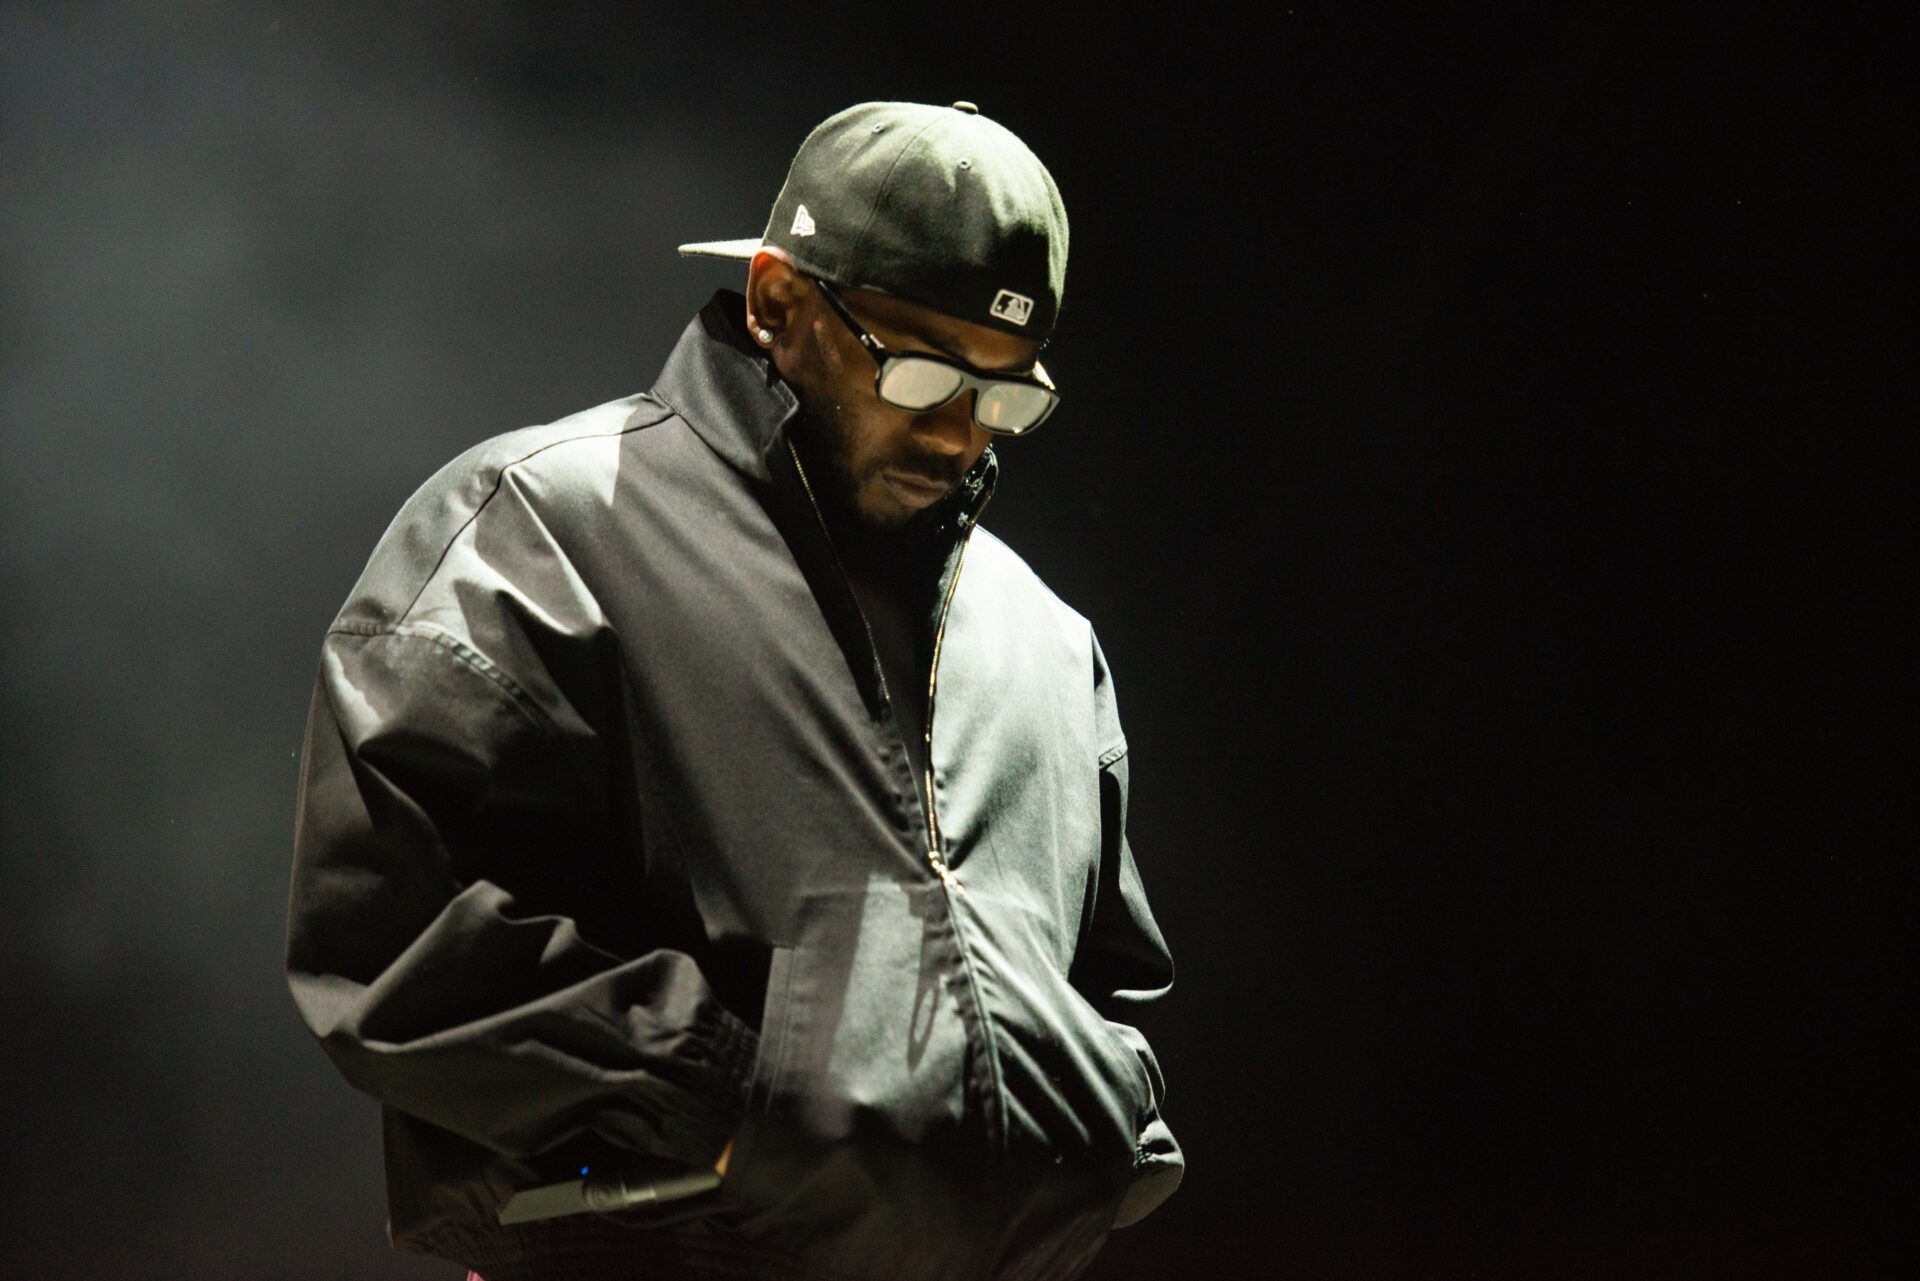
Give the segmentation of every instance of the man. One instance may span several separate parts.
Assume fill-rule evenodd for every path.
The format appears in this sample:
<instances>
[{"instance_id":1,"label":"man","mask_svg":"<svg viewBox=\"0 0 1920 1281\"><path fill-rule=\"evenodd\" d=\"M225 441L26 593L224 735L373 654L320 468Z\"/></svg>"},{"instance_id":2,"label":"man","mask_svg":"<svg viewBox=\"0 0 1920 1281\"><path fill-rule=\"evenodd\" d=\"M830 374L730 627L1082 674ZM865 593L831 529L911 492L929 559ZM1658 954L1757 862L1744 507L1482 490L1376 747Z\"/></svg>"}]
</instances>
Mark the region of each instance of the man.
<instances>
[{"instance_id":1,"label":"man","mask_svg":"<svg viewBox=\"0 0 1920 1281\"><path fill-rule=\"evenodd\" d=\"M746 296L722 291L688 328L652 391L479 444L420 489L387 532L325 641L305 746L289 925L288 977L303 1017L348 1080L382 1102L393 1243L465 1264L489 1281L541 1278L1066 1278L1174 1190L1183 1158L1161 1115L1162 1074L1131 1014L1171 985L1172 966L1125 837L1126 751L1107 668L1091 628L979 523L999 466L989 439L1034 430L1058 400L1039 358L1061 304L1068 226L1053 179L1021 141L969 105L865 104L832 116L801 145L762 239L682 247L750 262Z\"/></svg>"}]
</instances>

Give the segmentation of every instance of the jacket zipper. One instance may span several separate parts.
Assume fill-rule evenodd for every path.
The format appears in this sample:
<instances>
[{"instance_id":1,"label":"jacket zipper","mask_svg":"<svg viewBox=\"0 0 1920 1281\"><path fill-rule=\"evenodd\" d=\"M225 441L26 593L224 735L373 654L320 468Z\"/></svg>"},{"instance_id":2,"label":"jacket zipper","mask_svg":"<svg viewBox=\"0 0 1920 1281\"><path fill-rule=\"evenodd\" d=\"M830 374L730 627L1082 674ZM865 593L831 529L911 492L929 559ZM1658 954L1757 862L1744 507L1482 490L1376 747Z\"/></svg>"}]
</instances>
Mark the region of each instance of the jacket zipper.
<instances>
[{"instance_id":1,"label":"jacket zipper","mask_svg":"<svg viewBox=\"0 0 1920 1281\"><path fill-rule=\"evenodd\" d=\"M942 599L929 666L929 681L924 744L925 773L924 777L925 811L929 833L929 859L944 882L957 892L965 894L965 888L953 875L944 858L944 843L939 829L934 802L933 735L938 668L946 620L961 574L967 549L980 513L991 499L990 493L978 510L958 516L963 528L953 571Z\"/></svg>"},{"instance_id":2,"label":"jacket zipper","mask_svg":"<svg viewBox=\"0 0 1920 1281\"><path fill-rule=\"evenodd\" d=\"M978 512L959 516L963 530L954 568L941 602L929 666L929 683L924 743L923 810L927 827L927 860L943 884L964 896L966 892L945 861L934 801L932 734L939 658L947 618ZM793 443L789 438L786 444L823 533L867 637L883 701L891 716L891 700L875 639L837 549Z\"/></svg>"}]
</instances>

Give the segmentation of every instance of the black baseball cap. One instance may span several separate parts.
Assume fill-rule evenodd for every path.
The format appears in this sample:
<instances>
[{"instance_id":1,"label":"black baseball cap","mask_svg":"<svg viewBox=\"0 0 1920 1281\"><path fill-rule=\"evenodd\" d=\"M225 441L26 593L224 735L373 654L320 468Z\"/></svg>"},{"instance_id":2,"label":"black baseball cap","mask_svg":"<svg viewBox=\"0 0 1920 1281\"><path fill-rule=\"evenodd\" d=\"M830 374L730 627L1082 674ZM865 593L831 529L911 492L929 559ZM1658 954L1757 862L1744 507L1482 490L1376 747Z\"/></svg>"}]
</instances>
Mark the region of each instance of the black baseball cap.
<instances>
[{"instance_id":1,"label":"black baseball cap","mask_svg":"<svg viewBox=\"0 0 1920 1281\"><path fill-rule=\"evenodd\" d=\"M869 102L843 110L815 127L796 153L762 238L681 244L681 255L749 260L764 247L779 248L804 272L842 286L875 290L965 320L1046 343L1057 318L1063 293L1069 227L1059 191L1044 165L1016 135L963 101L945 107L899 102Z\"/></svg>"}]
</instances>

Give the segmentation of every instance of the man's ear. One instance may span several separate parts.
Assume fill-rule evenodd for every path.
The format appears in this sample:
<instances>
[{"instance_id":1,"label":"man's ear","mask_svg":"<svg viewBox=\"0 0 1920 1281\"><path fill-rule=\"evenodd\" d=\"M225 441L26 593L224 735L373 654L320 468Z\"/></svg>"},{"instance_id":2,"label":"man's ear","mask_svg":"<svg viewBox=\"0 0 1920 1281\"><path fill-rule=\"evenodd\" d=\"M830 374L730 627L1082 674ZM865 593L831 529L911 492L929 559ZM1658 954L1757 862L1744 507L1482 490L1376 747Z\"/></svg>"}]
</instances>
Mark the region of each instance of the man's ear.
<instances>
[{"instance_id":1,"label":"man's ear","mask_svg":"<svg viewBox=\"0 0 1920 1281\"><path fill-rule=\"evenodd\" d=\"M771 349L799 323L801 300L807 289L807 283L782 254L762 249L751 261L746 295L748 335L760 346Z\"/></svg>"}]
</instances>

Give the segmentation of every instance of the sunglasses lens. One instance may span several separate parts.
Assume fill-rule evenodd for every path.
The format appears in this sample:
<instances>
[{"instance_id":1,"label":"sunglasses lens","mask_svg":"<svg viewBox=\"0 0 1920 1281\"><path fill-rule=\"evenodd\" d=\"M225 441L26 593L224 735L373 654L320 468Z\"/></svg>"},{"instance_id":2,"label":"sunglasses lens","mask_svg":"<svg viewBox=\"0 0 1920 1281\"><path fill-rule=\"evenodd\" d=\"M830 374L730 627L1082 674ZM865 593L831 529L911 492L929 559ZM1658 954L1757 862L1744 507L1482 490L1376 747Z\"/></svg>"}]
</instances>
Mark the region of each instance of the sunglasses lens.
<instances>
[{"instance_id":1,"label":"sunglasses lens","mask_svg":"<svg viewBox=\"0 0 1920 1281\"><path fill-rule=\"evenodd\" d=\"M1056 400L1054 394L1042 388L1025 384L1000 383L982 391L978 396L975 413L980 425L988 429L1010 433L1020 433L1031 429L1046 417Z\"/></svg>"},{"instance_id":2,"label":"sunglasses lens","mask_svg":"<svg viewBox=\"0 0 1920 1281\"><path fill-rule=\"evenodd\" d=\"M963 383L960 372L938 362L905 357L889 362L878 386L880 397L896 407L914 410L930 409L945 403L955 395Z\"/></svg>"}]
</instances>

